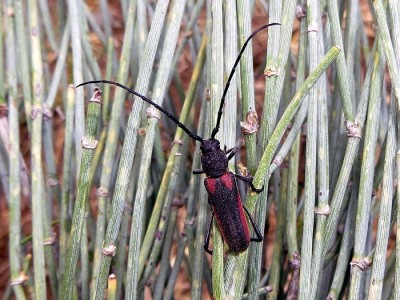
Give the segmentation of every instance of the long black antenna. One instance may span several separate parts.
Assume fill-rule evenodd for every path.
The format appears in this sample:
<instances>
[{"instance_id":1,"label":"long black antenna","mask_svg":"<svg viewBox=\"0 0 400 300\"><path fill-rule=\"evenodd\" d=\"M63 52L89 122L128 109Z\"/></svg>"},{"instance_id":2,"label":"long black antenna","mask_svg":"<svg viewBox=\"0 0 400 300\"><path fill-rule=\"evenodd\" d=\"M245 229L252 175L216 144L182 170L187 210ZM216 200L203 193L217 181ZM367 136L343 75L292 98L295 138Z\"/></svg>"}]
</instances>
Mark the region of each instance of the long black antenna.
<instances>
[{"instance_id":1,"label":"long black antenna","mask_svg":"<svg viewBox=\"0 0 400 300\"><path fill-rule=\"evenodd\" d=\"M234 75L236 68L240 61L242 55L249 41L259 32L271 26L278 25L282 25L279 23L271 23L262 26L255 31L249 36L245 42L242 47L231 71L224 89L219 108L216 125L212 132L211 138L213 139L218 132L219 131L222 114L224 104L226 95L232 79Z\"/></svg>"},{"instance_id":2,"label":"long black antenna","mask_svg":"<svg viewBox=\"0 0 400 300\"><path fill-rule=\"evenodd\" d=\"M127 87L117 82L106 80L96 80L94 81L88 81L80 84L76 86L76 88L89 84L94 84L103 83L115 85L131 93L140 98L144 101L152 105L166 115L173 121L192 138L203 143L203 138L193 133L183 124L176 118L160 106L154 102L150 99Z\"/></svg>"}]
</instances>

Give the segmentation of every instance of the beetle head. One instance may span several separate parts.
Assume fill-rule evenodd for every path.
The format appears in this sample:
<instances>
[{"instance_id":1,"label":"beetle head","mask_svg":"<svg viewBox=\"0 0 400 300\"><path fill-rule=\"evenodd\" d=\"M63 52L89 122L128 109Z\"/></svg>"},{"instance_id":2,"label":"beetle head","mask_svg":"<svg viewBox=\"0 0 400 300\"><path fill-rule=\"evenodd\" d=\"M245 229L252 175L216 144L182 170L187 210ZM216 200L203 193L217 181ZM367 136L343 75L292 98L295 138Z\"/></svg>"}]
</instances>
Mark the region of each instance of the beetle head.
<instances>
[{"instance_id":1,"label":"beetle head","mask_svg":"<svg viewBox=\"0 0 400 300\"><path fill-rule=\"evenodd\" d=\"M218 177L227 171L228 164L228 160L224 151L220 147L220 142L213 138L207 140L203 140L201 144L200 149L202 154L201 156L202 168L208 177Z\"/></svg>"},{"instance_id":2,"label":"beetle head","mask_svg":"<svg viewBox=\"0 0 400 300\"><path fill-rule=\"evenodd\" d=\"M218 140L211 138L212 139L204 140L203 141L200 146L200 149L203 154L212 152L216 151L220 149L220 143Z\"/></svg>"}]
</instances>

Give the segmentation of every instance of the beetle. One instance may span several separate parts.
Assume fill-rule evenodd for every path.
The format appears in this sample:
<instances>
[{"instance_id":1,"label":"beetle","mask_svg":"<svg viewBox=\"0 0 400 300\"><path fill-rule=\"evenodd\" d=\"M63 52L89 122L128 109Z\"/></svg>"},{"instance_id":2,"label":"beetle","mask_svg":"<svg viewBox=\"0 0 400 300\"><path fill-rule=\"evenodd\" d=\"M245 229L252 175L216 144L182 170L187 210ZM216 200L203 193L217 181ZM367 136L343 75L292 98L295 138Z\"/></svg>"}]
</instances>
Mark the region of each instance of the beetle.
<instances>
[{"instance_id":1,"label":"beetle","mask_svg":"<svg viewBox=\"0 0 400 300\"><path fill-rule=\"evenodd\" d=\"M224 89L219 108L216 125L209 139L205 139L193 133L174 116L145 96L117 82L106 80L101 80L87 81L76 86L79 87L87 84L98 83L112 84L121 88L135 95L144 101L152 105L166 115L193 139L200 142L201 160L202 169L193 171L194 174L206 174L204 182L208 195L208 202L212 209L212 213L207 232L204 244L204 248L207 253L212 254L212 250L209 249L210 237L211 229L214 217L215 217L224 241L232 252L241 252L246 250L249 246L250 242L261 242L263 237L258 227L250 213L242 202L237 184L236 179L242 180L248 183L254 192L259 193L263 191L263 187L258 189L252 184L253 178L250 174L245 176L231 172L228 168L228 161L233 158L239 149L236 147L229 149L221 149L220 143L215 137L219 130L225 98L230 84L241 57L249 41L260 31L274 25L281 25L278 23L271 23L262 26L252 33L246 40L242 47L231 71ZM249 227L245 216L247 215L257 237L251 237Z\"/></svg>"}]
</instances>

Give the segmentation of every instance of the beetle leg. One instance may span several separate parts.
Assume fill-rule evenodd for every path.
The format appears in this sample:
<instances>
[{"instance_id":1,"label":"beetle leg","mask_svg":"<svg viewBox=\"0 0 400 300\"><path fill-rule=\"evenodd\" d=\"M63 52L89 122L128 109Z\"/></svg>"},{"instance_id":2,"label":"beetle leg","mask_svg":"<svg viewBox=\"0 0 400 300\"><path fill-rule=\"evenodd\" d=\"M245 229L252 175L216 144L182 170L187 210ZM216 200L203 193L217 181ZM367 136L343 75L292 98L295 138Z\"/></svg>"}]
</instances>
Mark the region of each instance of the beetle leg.
<instances>
[{"instance_id":1,"label":"beetle leg","mask_svg":"<svg viewBox=\"0 0 400 300\"><path fill-rule=\"evenodd\" d=\"M229 154L227 158L228 160L228 161L233 158L239 149L238 147L234 147L230 149L226 150L226 145L224 149L225 154Z\"/></svg>"},{"instance_id":2,"label":"beetle leg","mask_svg":"<svg viewBox=\"0 0 400 300\"><path fill-rule=\"evenodd\" d=\"M252 216L244 205L243 206L243 207L249 218L250 222L252 225L257 237L250 238L250 241L259 242L261 242L263 239L263 237L260 231L260 230L254 220Z\"/></svg>"},{"instance_id":3,"label":"beetle leg","mask_svg":"<svg viewBox=\"0 0 400 300\"><path fill-rule=\"evenodd\" d=\"M206 234L206 236L204 244L204 250L211 255L212 255L212 250L209 249L210 238L212 225L214 216L214 212L212 212L208 230Z\"/></svg>"},{"instance_id":4,"label":"beetle leg","mask_svg":"<svg viewBox=\"0 0 400 300\"><path fill-rule=\"evenodd\" d=\"M203 170L193 170L193 174L202 174L206 172Z\"/></svg>"},{"instance_id":5,"label":"beetle leg","mask_svg":"<svg viewBox=\"0 0 400 300\"><path fill-rule=\"evenodd\" d=\"M252 180L253 182L253 177L251 175L245 176L237 174L234 175L237 177L237 178L242 180L248 183L250 183L249 184L251 188L254 192L259 193L263 191L264 190L264 186L263 186L259 189L258 189L253 185Z\"/></svg>"}]
</instances>

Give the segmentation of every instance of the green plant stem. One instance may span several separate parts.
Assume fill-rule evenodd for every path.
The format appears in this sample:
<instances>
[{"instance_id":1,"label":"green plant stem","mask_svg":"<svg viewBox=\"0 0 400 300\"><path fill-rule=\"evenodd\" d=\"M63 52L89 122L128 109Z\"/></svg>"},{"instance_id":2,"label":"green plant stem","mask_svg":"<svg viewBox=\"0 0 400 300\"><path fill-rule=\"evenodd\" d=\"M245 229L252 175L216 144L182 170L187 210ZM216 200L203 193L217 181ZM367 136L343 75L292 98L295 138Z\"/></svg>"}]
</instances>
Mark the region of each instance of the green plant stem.
<instances>
[{"instance_id":1,"label":"green plant stem","mask_svg":"<svg viewBox=\"0 0 400 300\"><path fill-rule=\"evenodd\" d=\"M300 267L293 263L299 255L299 248L297 240L297 214L298 192L298 178L300 145L301 131L300 133L302 121L298 122L299 128L299 132L290 151L288 179L287 205L286 208L287 234L288 251L291 258L291 264L292 268ZM307 43L307 38L306 21L304 17L299 19L301 23L300 27L299 50L297 64L296 89L297 91L299 89L304 81L305 75L305 62ZM308 107L308 97L306 97L303 102L297 114L296 119L289 135L290 135L296 125L298 118L302 115L306 116L306 112ZM280 153L284 146L281 147ZM285 157L282 154L281 157Z\"/></svg>"},{"instance_id":2,"label":"green plant stem","mask_svg":"<svg viewBox=\"0 0 400 300\"><path fill-rule=\"evenodd\" d=\"M9 170L7 155L5 155L6 151L0 146L0 179L3 190L6 197L8 203L9 197L9 184L10 186L9 179L9 174L8 170ZM0 117L0 121L1 127L6 128L5 124L9 123L8 122L7 118L3 117ZM0 109L6 109L6 106L0 105ZM5 143L1 143L2 146ZM3 138L0 139L3 140Z\"/></svg>"},{"instance_id":3,"label":"green plant stem","mask_svg":"<svg viewBox=\"0 0 400 300\"><path fill-rule=\"evenodd\" d=\"M391 221L392 203L394 192L394 188L393 184L394 180L395 153L397 148L395 123L396 124L394 99L392 98L388 132L387 144L385 154L384 173L382 183L382 192L376 240L377 242L372 268L371 277L371 284L369 289L368 298L371 299L377 299L381 298L384 278L387 247L389 238Z\"/></svg>"},{"instance_id":4,"label":"green plant stem","mask_svg":"<svg viewBox=\"0 0 400 300\"><path fill-rule=\"evenodd\" d=\"M65 259L67 251L67 246L68 236L70 229L70 217L68 212L70 205L70 188L71 181L70 174L71 170L72 148L74 111L75 88L73 86L69 86L67 92L65 132L65 137L63 153L64 160L63 161L63 175L61 200L60 215L60 235L59 248L60 246L59 254L59 277L62 281L65 267Z\"/></svg>"},{"instance_id":5,"label":"green plant stem","mask_svg":"<svg viewBox=\"0 0 400 300\"><path fill-rule=\"evenodd\" d=\"M9 192L9 249L10 279L15 298L19 300L26 299L22 285L26 279L26 275L22 271L21 260L21 193L20 170L20 150L19 145L20 141L19 116L18 111L19 101L17 95L17 76L15 50L16 46L14 34L15 24L13 15L8 15L6 19L7 33L6 38L7 52L6 63L8 90L8 112L9 134ZM13 8L11 0L7 2L7 9L9 10ZM6 117L0 117L6 121Z\"/></svg>"},{"instance_id":6,"label":"green plant stem","mask_svg":"<svg viewBox=\"0 0 400 300\"><path fill-rule=\"evenodd\" d=\"M91 281L93 285L91 299L95 298L97 292L103 293L103 289L99 287L99 279L101 260L101 251L103 244L106 221L107 200L109 196L110 185L111 185L112 168L118 143L118 137L120 129L120 118L122 114L123 106L125 99L124 94L126 93L121 89L117 89L114 96L107 136L103 158L101 178L100 179L100 186L98 192L98 215L96 227L96 234L94 258L93 271ZM131 57L132 48L135 7L135 1L131 0L128 12L129 17L126 26L127 29L124 34L124 38L120 60L120 66L117 77L117 82L126 82L128 76L129 64ZM106 284L108 277L108 271L101 280L102 287Z\"/></svg>"},{"instance_id":7,"label":"green plant stem","mask_svg":"<svg viewBox=\"0 0 400 300\"><path fill-rule=\"evenodd\" d=\"M83 9L83 13L82 14L85 18L88 24L96 34L104 46L106 45L107 41L107 39L105 35L101 29L95 17L91 11L90 11L88 6L85 1L80 0L81 2L80 4Z\"/></svg>"},{"instance_id":8,"label":"green plant stem","mask_svg":"<svg viewBox=\"0 0 400 300\"><path fill-rule=\"evenodd\" d=\"M83 213L83 217L82 222L83 222L81 234L80 247L79 249L80 253L80 261L81 271L79 276L81 285L80 296L83 299L89 299L90 286L89 281L89 273L90 269L89 258L88 232L88 222L87 218L88 212L88 206L87 204ZM90 186L90 175L87 175L87 188L89 192ZM88 174L90 174L90 170L91 166L89 168ZM92 155L93 158L93 152Z\"/></svg>"},{"instance_id":9,"label":"green plant stem","mask_svg":"<svg viewBox=\"0 0 400 300\"><path fill-rule=\"evenodd\" d=\"M169 276L169 278L165 291L164 295L164 299L172 299L172 298L174 294L174 288L179 273L179 269L181 265L184 258L184 254L186 243L186 236L183 234L181 237L178 248L178 251L175 258L175 262Z\"/></svg>"},{"instance_id":10,"label":"green plant stem","mask_svg":"<svg viewBox=\"0 0 400 300\"><path fill-rule=\"evenodd\" d=\"M139 268L138 263L139 254L142 236L142 228L141 230L144 214L144 207L149 177L149 173L148 171L151 159L151 155L144 155L142 157L139 173L141 175L139 180L134 202L133 219L131 230L130 240L128 254L127 276L126 299L137 299L139 294L138 283L139 279L138 268ZM152 149L154 143L155 127L157 121L154 117L148 119L148 126L146 132L146 137L143 145L144 149Z\"/></svg>"},{"instance_id":11,"label":"green plant stem","mask_svg":"<svg viewBox=\"0 0 400 300\"><path fill-rule=\"evenodd\" d=\"M89 178L92 156L93 158L94 149L97 145L95 138L100 117L101 91L96 87L93 92L93 96L89 102L86 125L86 134L82 139L82 158L78 183L78 188L72 220L70 236L68 241L68 245L63 279L62 284L61 299L70 299L75 285L76 266L81 246L81 240L83 232L86 211L88 199L89 187Z\"/></svg>"},{"instance_id":12,"label":"green plant stem","mask_svg":"<svg viewBox=\"0 0 400 300\"><path fill-rule=\"evenodd\" d=\"M65 71L65 65L67 57L67 53L70 40L70 31L71 31L69 22L67 21L64 31L60 49L58 53L58 57L56 66L52 75L52 80L49 86L49 90L46 98L45 103L48 108L52 108L54 104L58 88L60 84L61 78Z\"/></svg>"},{"instance_id":13,"label":"green plant stem","mask_svg":"<svg viewBox=\"0 0 400 300\"><path fill-rule=\"evenodd\" d=\"M285 220L285 201L287 197L288 172L288 168L284 168L281 173L281 177L279 181L280 186L279 193L277 190L275 194L277 198L275 202L276 206L276 216L277 222L273 249L272 262L269 276L268 280L268 284L273 290L267 295L267 299L271 300L278 299L279 294L280 290L279 284L282 270L283 259L283 255L284 237L283 235L285 227L284 224ZM279 174L275 173L275 178L279 178Z\"/></svg>"},{"instance_id":14,"label":"green plant stem","mask_svg":"<svg viewBox=\"0 0 400 300\"><path fill-rule=\"evenodd\" d=\"M68 8L69 18L71 29L71 37L76 37L71 39L72 50L73 70L73 80L75 83L79 83L83 82L83 72L81 36L82 36L80 26L80 19L78 5L77 0L72 0L68 2ZM80 140L82 136L84 136L85 129L83 119L84 121L84 105L83 107L84 100L83 93L83 89L77 89L75 93L75 118L74 122L75 144L75 154L77 169L76 177L78 177L80 163L82 152L80 145Z\"/></svg>"},{"instance_id":15,"label":"green plant stem","mask_svg":"<svg viewBox=\"0 0 400 300\"><path fill-rule=\"evenodd\" d=\"M40 9L41 17L42 15L42 20L46 34L47 39L46 39L49 43L50 46L54 52L57 52L59 49L54 35L53 28L51 23L52 19L50 15L49 6L49 5L48 1L42 0L38 0L38 4Z\"/></svg>"},{"instance_id":16,"label":"green plant stem","mask_svg":"<svg viewBox=\"0 0 400 300\"><path fill-rule=\"evenodd\" d=\"M310 91L308 100L309 100L307 119L307 125L305 175L305 200L303 214L303 232L301 246L301 259L300 274L299 297L300 300L306 299L313 294L312 281L312 262L314 221L315 199L316 169L317 149L317 118L318 112L317 99L320 87L320 81L318 81ZM318 35L319 29L317 16L320 12L318 1L311 0L307 2L307 15L310 64L310 70L314 70L318 63L319 54Z\"/></svg>"},{"instance_id":17,"label":"green plant stem","mask_svg":"<svg viewBox=\"0 0 400 300\"><path fill-rule=\"evenodd\" d=\"M179 60L186 46L188 41L192 38L193 38L193 31L195 30L196 26L195 26L197 21L198 23L199 15L201 12L204 5L205 0L201 0L197 1L193 9L194 10L190 10L190 17L189 21L188 21L185 29L186 33L183 37L174 55L174 56L171 69L175 70L178 66ZM172 73L168 84L169 86L171 79L172 81Z\"/></svg>"},{"instance_id":18,"label":"green plant stem","mask_svg":"<svg viewBox=\"0 0 400 300\"><path fill-rule=\"evenodd\" d=\"M112 30L110 16L107 3L107 0L100 0L100 6L102 17L102 22L104 31L107 38L110 39L112 34Z\"/></svg>"},{"instance_id":19,"label":"green plant stem","mask_svg":"<svg viewBox=\"0 0 400 300\"><path fill-rule=\"evenodd\" d=\"M159 270L153 292L153 299L163 299L163 293L166 279L171 270L170 265L170 260L171 248L173 240L173 235L175 230L176 214L176 207L171 207L170 215L168 218L168 224L166 228L166 233L161 232L160 235L162 235L165 240L163 246L163 250L161 254L161 259L160 263ZM149 261L149 265L151 263L155 264L155 261ZM147 280L145 277L145 283Z\"/></svg>"},{"instance_id":20,"label":"green plant stem","mask_svg":"<svg viewBox=\"0 0 400 300\"><path fill-rule=\"evenodd\" d=\"M173 200L174 195L177 184L177 178L179 174L181 162L182 157L186 157L186 152L180 153L179 151L174 153L175 158L172 171L170 174L170 178L166 192L162 212L160 219L158 223L158 227L156 233L153 237L156 237L154 241L150 241L154 243L153 244L152 250L148 259L146 268L144 272L143 279L142 281L145 283L147 282L154 269L159 258L160 252L167 252L170 247L165 246L171 241L168 238L172 238L172 236L167 238L166 236L166 231L168 234L169 226L171 226L173 231L175 225L171 223L170 218L176 217L176 215L170 216L170 212L173 205L174 205ZM162 285L164 287L164 281Z\"/></svg>"},{"instance_id":21,"label":"green plant stem","mask_svg":"<svg viewBox=\"0 0 400 300\"><path fill-rule=\"evenodd\" d=\"M91 45L89 43L88 39L84 37L83 36L81 40L83 49L85 56L85 60L87 63L88 70L84 70L89 74L91 74L87 77L91 77L93 76L96 78L100 78L101 74L100 68L96 60L95 61L95 56L92 49ZM84 28L86 27L82 24L80 28ZM81 24L85 20L81 18Z\"/></svg>"},{"instance_id":22,"label":"green plant stem","mask_svg":"<svg viewBox=\"0 0 400 300\"><path fill-rule=\"evenodd\" d=\"M353 25L358 19L358 12L359 10L358 5L358 1L354 0L348 1L347 7L345 33L345 46L344 53L347 65L347 80L351 99L354 100L348 104L343 100L343 111L347 111L347 105L351 105L350 112L349 112L354 119L354 110L353 105L355 97L355 56L356 44L358 43L357 34L359 27ZM335 19L335 23L339 20ZM340 38L340 31L339 36Z\"/></svg>"},{"instance_id":23,"label":"green plant stem","mask_svg":"<svg viewBox=\"0 0 400 300\"><path fill-rule=\"evenodd\" d=\"M362 289L361 285L364 266L365 246L367 238L371 199L374 170L374 155L377 138L381 100L380 96L382 86L378 79L381 76L380 63L379 57L375 56L374 63L374 68L371 80L371 87L366 125L365 138L361 171L360 186L360 190L358 198L355 233L354 255L352 261L350 290L349 295L349 299L359 299Z\"/></svg>"},{"instance_id":24,"label":"green plant stem","mask_svg":"<svg viewBox=\"0 0 400 300\"><path fill-rule=\"evenodd\" d=\"M399 19L400 13L400 9L397 2L393 0L388 0L389 10L388 8L391 24L391 29L394 51L396 57L397 66L400 66L400 47L399 43L400 25ZM400 157L399 144L397 141L397 146L396 151L398 151L395 158L396 162L396 167L395 171L397 174L397 209L396 214L397 218L396 227L396 257L399 258L400 256ZM400 299L400 259L396 259L396 267L395 269L393 294L392 297L397 300ZM400 137L397 132L397 140L398 142ZM397 123L399 120L399 115L397 112ZM385 276L385 280L386 278L389 276Z\"/></svg>"},{"instance_id":25,"label":"green plant stem","mask_svg":"<svg viewBox=\"0 0 400 300\"><path fill-rule=\"evenodd\" d=\"M23 0L14 0L15 18L15 25L16 29L17 45L16 49L18 57L18 63L21 73L21 80L22 88L24 99L24 106L26 118L28 124L28 128L32 131L32 121L30 115L32 108L32 94L30 66L27 41L29 40L26 33L26 25L24 19Z\"/></svg>"},{"instance_id":26,"label":"green plant stem","mask_svg":"<svg viewBox=\"0 0 400 300\"><path fill-rule=\"evenodd\" d=\"M109 123L110 111L110 90L111 86L109 85L105 85L103 91L103 95L102 116L102 121L104 125L108 124ZM112 74L113 58L115 54L115 51L113 39L111 37L108 39L107 50L107 63L105 75L105 78L112 78ZM104 0L102 0L103 3Z\"/></svg>"},{"instance_id":27,"label":"green plant stem","mask_svg":"<svg viewBox=\"0 0 400 300\"><path fill-rule=\"evenodd\" d=\"M277 80L278 74L284 78L285 69L279 70L279 60L278 55L281 45L281 38L282 38L281 34L282 26L272 26L268 32L268 44L273 46L268 49L266 61L266 66L264 72L266 74L265 79L265 83L264 106L262 114L261 128L259 129L260 142L258 146L260 155L265 148L274 129L276 122L279 107L280 93L275 93L275 88ZM275 1L270 3L269 12L269 22L282 22L282 1ZM289 25L291 29L291 25Z\"/></svg>"},{"instance_id":28,"label":"green plant stem","mask_svg":"<svg viewBox=\"0 0 400 300\"><path fill-rule=\"evenodd\" d=\"M359 182L355 182L351 189L351 198L349 203L343 236L340 244L340 248L336 266L330 289L328 295L327 299L339 299L340 293L345 282L345 277L349 267L349 261L352 249L353 249L354 241L355 214L357 203L357 197L359 190ZM358 160L355 163L353 174L355 178L359 178L360 174L361 164ZM324 255L325 261L331 261L333 260L328 258L329 254Z\"/></svg>"},{"instance_id":29,"label":"green plant stem","mask_svg":"<svg viewBox=\"0 0 400 300\"><path fill-rule=\"evenodd\" d=\"M32 118L32 141L31 160L32 166L31 170L32 186L32 211L36 212L32 216L33 255L35 287L35 297L38 299L46 299L45 261L44 252L43 224L44 210L42 198L44 193L42 163L42 145L43 95L44 88L43 83L43 69L41 51L41 46L39 30L39 19L37 7L37 1L31 0L28 3L30 26L31 55L32 59L32 87L33 95L32 110L31 114Z\"/></svg>"},{"instance_id":30,"label":"green plant stem","mask_svg":"<svg viewBox=\"0 0 400 300\"><path fill-rule=\"evenodd\" d=\"M122 296L123 288L126 271L126 263L127 251L126 251L129 240L129 234L133 204L134 196L136 191L136 187L137 181L135 175L139 173L141 150L139 150L143 148L143 139L139 137L139 140L137 146L138 152L136 156L136 161L134 162L130 176L129 186L128 186L126 199L125 203L126 207L123 212L123 214L120 228L119 239L117 249L115 267L115 273L117 278L121 278L117 282L116 296L119 300Z\"/></svg>"},{"instance_id":31,"label":"green plant stem","mask_svg":"<svg viewBox=\"0 0 400 300\"><path fill-rule=\"evenodd\" d=\"M264 286L266 287L259 288L258 291L257 296L259 297L265 295L269 295L269 293L274 289L270 286ZM244 293L242 299L248 299L250 298L248 293Z\"/></svg>"},{"instance_id":32,"label":"green plant stem","mask_svg":"<svg viewBox=\"0 0 400 300\"><path fill-rule=\"evenodd\" d=\"M382 46L386 56L389 72L393 86L393 91L395 98L397 102L397 107L398 113L400 110L400 76L394 50L393 45L391 40L384 8L381 0L372 0L373 6L376 16L376 20L378 25L379 31L379 36L382 41Z\"/></svg>"},{"instance_id":33,"label":"green plant stem","mask_svg":"<svg viewBox=\"0 0 400 300\"><path fill-rule=\"evenodd\" d=\"M199 169L200 165L200 152L199 145L197 145L193 161L189 190L194 191L189 196L187 203L187 216L185 224L185 229L187 233L189 250L189 258L193 262L191 266L191 287L192 285L191 296L192 299L201 299L202 292L203 272L205 264L205 256L203 246L206 220L207 216L207 196L204 184L200 184L200 176L193 174L193 170ZM198 135L204 136L207 105L206 96L203 94L199 119ZM198 208L197 217L195 217L196 200L199 201Z\"/></svg>"},{"instance_id":34,"label":"green plant stem","mask_svg":"<svg viewBox=\"0 0 400 300\"><path fill-rule=\"evenodd\" d=\"M247 114L251 111L255 111L255 97L253 88L254 86L253 63L253 56L252 45L250 42L240 60L240 81L242 108L242 120L246 121ZM239 45L243 45L246 40L251 35L251 18L249 5L249 1L243 0L237 0L237 17L239 40ZM246 150L246 160L247 168L252 175L255 172L257 164L256 132L249 135L244 135Z\"/></svg>"},{"instance_id":35,"label":"green plant stem","mask_svg":"<svg viewBox=\"0 0 400 300\"><path fill-rule=\"evenodd\" d=\"M228 78L231 68L234 64L238 52L237 48L238 44L237 37L237 27L236 4L234 0L229 0L224 3L223 9L224 23L223 31L224 33L223 37L225 41L225 49L223 49L224 64L225 68L223 68L223 78ZM236 146L236 135L237 113L237 81L235 75L231 80L228 92L227 90L225 105L221 123L221 130L222 136L220 142L227 147L228 150ZM233 157L228 163L228 167L231 171L235 171L235 160Z\"/></svg>"},{"instance_id":36,"label":"green plant stem","mask_svg":"<svg viewBox=\"0 0 400 300\"><path fill-rule=\"evenodd\" d=\"M43 206L46 211L43 215L44 233L44 243L45 247L44 249L47 268L47 272L49 276L50 285L53 295L58 295L58 286L57 273L53 250L54 238L50 222L52 218L53 203L60 203L61 195L56 167L56 161L54 155L54 146L52 136L52 123L50 118L45 117L43 121L43 131L42 133L43 137L44 159L47 177L47 183L48 185L47 194L44 192L42 199L49 199L49 201L43 201Z\"/></svg>"},{"instance_id":37,"label":"green plant stem","mask_svg":"<svg viewBox=\"0 0 400 300\"><path fill-rule=\"evenodd\" d=\"M270 176L278 167L280 167L283 160L292 148L293 145L301 133L302 127L305 120L307 116L308 106L308 98L306 97L301 105L293 123L288 134L278 152L275 156L273 160L269 169Z\"/></svg>"},{"instance_id":38,"label":"green plant stem","mask_svg":"<svg viewBox=\"0 0 400 300\"><path fill-rule=\"evenodd\" d=\"M323 240L323 235L325 230L326 220L330 210L329 205L329 150L328 127L328 115L327 100L328 96L326 91L328 90L327 83L327 78L323 76L320 81L317 82L316 87L318 105L317 118L317 161L317 165L318 201L315 211L316 217L316 224L312 254L311 297L316 299L318 291L320 291L319 285L323 269L323 251L324 247ZM317 55L318 61L321 57L324 50L324 43L323 36L319 35L319 52ZM318 21L319 32L323 30L320 21Z\"/></svg>"}]
</instances>

